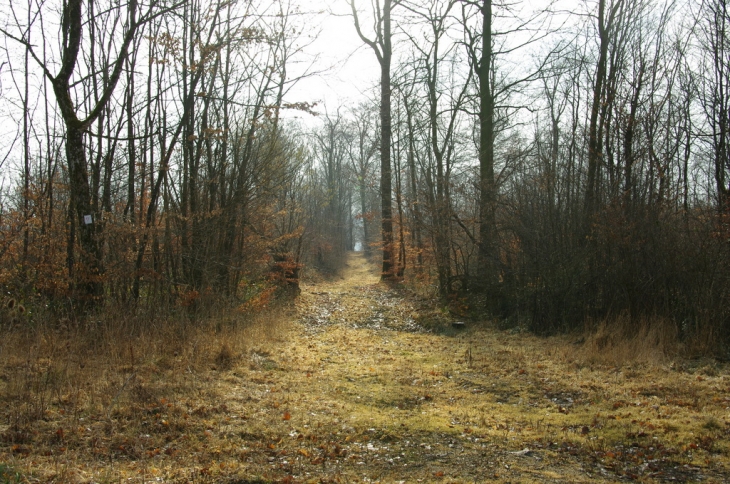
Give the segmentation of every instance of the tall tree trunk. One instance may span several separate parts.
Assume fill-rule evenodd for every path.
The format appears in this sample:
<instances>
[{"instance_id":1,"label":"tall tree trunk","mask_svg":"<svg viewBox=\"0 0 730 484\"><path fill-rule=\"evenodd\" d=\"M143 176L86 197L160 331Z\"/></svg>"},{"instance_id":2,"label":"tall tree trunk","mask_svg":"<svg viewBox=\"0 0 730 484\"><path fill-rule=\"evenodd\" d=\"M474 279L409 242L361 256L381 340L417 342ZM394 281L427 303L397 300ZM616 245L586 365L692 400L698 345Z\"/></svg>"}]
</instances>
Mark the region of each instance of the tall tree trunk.
<instances>
[{"instance_id":1,"label":"tall tree trunk","mask_svg":"<svg viewBox=\"0 0 730 484\"><path fill-rule=\"evenodd\" d=\"M390 71L392 54L391 43L391 0L385 0L383 7L383 44L381 64L381 104L380 108L381 126L381 218L383 249L382 278L389 281L395 277L393 224L392 215L391 159L390 152L392 128L391 121L391 92Z\"/></svg>"},{"instance_id":2,"label":"tall tree trunk","mask_svg":"<svg viewBox=\"0 0 730 484\"><path fill-rule=\"evenodd\" d=\"M127 202L124 211L124 217L128 219L131 224L135 225L135 186L136 166L137 162L136 157L135 134L133 112L134 86L134 74L131 64L128 68L128 79L127 83L128 87L125 106L127 119L128 155L127 194Z\"/></svg>"},{"instance_id":3,"label":"tall tree trunk","mask_svg":"<svg viewBox=\"0 0 730 484\"><path fill-rule=\"evenodd\" d=\"M363 225L363 250L364 254L368 259L371 253L370 242L370 235L369 212L367 204L367 195L366 174L362 173L358 178L358 187L360 202L360 207Z\"/></svg>"},{"instance_id":4,"label":"tall tree trunk","mask_svg":"<svg viewBox=\"0 0 730 484\"><path fill-rule=\"evenodd\" d=\"M27 284L28 254L30 238L30 232L28 224L30 215L29 210L30 198L30 135L29 124L30 112L28 108L29 104L29 62L30 52L29 47L26 46L24 58L24 89L22 101L23 107L23 157L24 161L23 178L23 219L25 224L23 238L22 267L22 272L23 282ZM28 24L30 25L31 8L28 8ZM30 30L28 35L30 38Z\"/></svg>"},{"instance_id":5,"label":"tall tree trunk","mask_svg":"<svg viewBox=\"0 0 730 484\"><path fill-rule=\"evenodd\" d=\"M66 153L70 183L70 215L74 217L73 223L78 229L78 236L81 247L82 272L77 267L73 269L76 282L75 293L86 303L92 302L103 295L103 287L101 279L101 247L98 241L96 230L97 223L96 216L92 211L91 196L84 145L84 130L76 123L67 121L66 136Z\"/></svg>"},{"instance_id":6,"label":"tall tree trunk","mask_svg":"<svg viewBox=\"0 0 730 484\"><path fill-rule=\"evenodd\" d=\"M396 273L396 278L402 278L405 273L407 262L407 250L405 232L405 226L403 206L403 199L402 174L400 162L400 143L397 143L396 155L395 160L396 164L395 168L396 196L396 204L398 215L398 224L399 238L398 259Z\"/></svg>"},{"instance_id":7,"label":"tall tree trunk","mask_svg":"<svg viewBox=\"0 0 730 484\"><path fill-rule=\"evenodd\" d=\"M42 65L45 75L52 84L57 103L66 128L66 153L70 185L69 212L71 219L68 253L69 272L72 278L75 298L86 304L94 304L100 300L103 294L102 271L102 246L99 240L98 215L92 212L92 196L84 147L84 136L89 127L101 116L110 99L122 72L128 54L129 48L140 25L136 18L137 1L133 0L129 3L124 35L116 58L110 64L112 70L105 79L102 94L84 119L78 119L76 106L72 96L71 79L76 68L82 45L83 27L83 0L70 0L63 5L62 24L63 43L60 67L57 75L53 76L46 65ZM78 223L84 267L82 271L76 270L74 252L75 229Z\"/></svg>"},{"instance_id":8,"label":"tall tree trunk","mask_svg":"<svg viewBox=\"0 0 730 484\"><path fill-rule=\"evenodd\" d=\"M633 150L636 121L636 115L639 105L641 91L644 79L644 71L645 67L643 59L641 59L638 77L635 81L634 94L630 103L629 116L626 122L624 133L624 191L623 196L624 212L627 217L631 215L631 206L633 195L633 165L635 156Z\"/></svg>"},{"instance_id":9,"label":"tall tree trunk","mask_svg":"<svg viewBox=\"0 0 730 484\"><path fill-rule=\"evenodd\" d=\"M375 53L381 68L381 98L380 111L381 133L380 145L381 165L381 218L382 252L383 256L381 280L391 280L395 278L394 241L393 231L392 208L391 156L390 151L392 131L391 118L391 77L390 72L392 55L391 28L391 16L392 0L384 0L382 10L374 12L379 21L376 30L376 41L366 38L361 31L357 12L354 5L354 0L351 0L351 6L357 32L363 41L372 48Z\"/></svg>"},{"instance_id":10,"label":"tall tree trunk","mask_svg":"<svg viewBox=\"0 0 730 484\"><path fill-rule=\"evenodd\" d=\"M413 215L413 221L411 233L412 243L417 252L416 263L416 271L420 272L423 265L423 245L421 232L422 220L419 202L418 191L417 174L415 160L416 156L415 139L415 128L413 124L413 113L407 97L404 94L404 107L406 111L406 117L408 133L408 152L407 156L409 169L410 193L410 202Z\"/></svg>"},{"instance_id":11,"label":"tall tree trunk","mask_svg":"<svg viewBox=\"0 0 730 484\"><path fill-rule=\"evenodd\" d=\"M606 0L599 0L598 13L599 55L595 75L589 125L587 181L584 203L584 232L588 232L595 213L598 195L598 180L600 164L603 156L602 149L602 138L599 127L603 125L603 119L599 119L599 113L605 113L607 109L603 102L604 96L604 85L606 81L610 30L612 26L612 14L607 21L606 14ZM614 12L617 7L615 6L610 10Z\"/></svg>"},{"instance_id":12,"label":"tall tree trunk","mask_svg":"<svg viewBox=\"0 0 730 484\"><path fill-rule=\"evenodd\" d=\"M492 0L485 0L481 6L482 26L482 42L481 57L474 67L477 75L479 88L479 110L478 114L479 130L479 190L480 194L479 221L478 278L484 287L490 287L497 283L499 269L497 248L496 203L496 189L494 169L494 128L495 105L493 79L492 12Z\"/></svg>"}]
</instances>

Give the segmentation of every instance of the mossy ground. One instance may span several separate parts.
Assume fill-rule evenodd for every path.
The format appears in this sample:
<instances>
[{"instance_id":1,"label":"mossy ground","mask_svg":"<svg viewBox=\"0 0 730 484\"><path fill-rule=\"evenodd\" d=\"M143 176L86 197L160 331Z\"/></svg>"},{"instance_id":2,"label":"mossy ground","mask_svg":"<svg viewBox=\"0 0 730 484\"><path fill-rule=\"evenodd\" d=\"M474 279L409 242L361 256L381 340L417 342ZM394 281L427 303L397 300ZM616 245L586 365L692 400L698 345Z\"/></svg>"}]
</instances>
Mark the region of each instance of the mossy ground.
<instances>
[{"instance_id":1,"label":"mossy ground","mask_svg":"<svg viewBox=\"0 0 730 484\"><path fill-rule=\"evenodd\" d=\"M465 329L453 329L445 318L434 324L434 304L407 292L378 283L377 275L359 254L352 254L343 278L303 286L294 319L241 353L223 347L209 370L189 369L174 357L119 370L105 400L79 405L88 391L80 387L76 394L52 395L42 418L25 425L12 425L12 408L4 409L0 462L23 482L533 482L727 482L730 478L730 374L725 366L712 363L665 362L610 365L594 363L569 337L539 338L524 333L500 331L487 324L468 324Z\"/></svg>"}]
</instances>

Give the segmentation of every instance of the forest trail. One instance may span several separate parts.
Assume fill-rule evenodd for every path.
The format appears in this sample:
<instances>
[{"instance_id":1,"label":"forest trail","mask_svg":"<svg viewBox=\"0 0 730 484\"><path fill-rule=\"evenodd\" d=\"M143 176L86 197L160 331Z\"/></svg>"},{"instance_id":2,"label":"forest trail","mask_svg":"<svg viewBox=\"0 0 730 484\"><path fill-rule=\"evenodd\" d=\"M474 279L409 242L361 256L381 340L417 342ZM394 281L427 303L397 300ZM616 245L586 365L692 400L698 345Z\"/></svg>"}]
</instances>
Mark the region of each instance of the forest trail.
<instances>
[{"instance_id":1,"label":"forest trail","mask_svg":"<svg viewBox=\"0 0 730 484\"><path fill-rule=\"evenodd\" d=\"M360 253L351 253L344 274L332 281L303 286L298 302L299 318L280 354L263 353L251 371L259 387L248 396L262 405L248 420L262 423L269 438L255 440L267 443L266 457L253 450L249 462L255 474L265 480L316 482L480 482L495 480L509 482L594 482L602 479L568 456L550 459L534 446L527 448L517 436L525 426L541 424L538 420L524 421L500 411L502 405L522 400L512 384L502 380L513 371L513 353L521 350L508 344L496 351L505 360L493 369L501 375L475 370L476 356L470 339L446 325L440 335L427 331L416 321L425 317L438 318L431 303L380 283L378 275ZM503 364L510 366L506 376Z\"/></svg>"},{"instance_id":2,"label":"forest trail","mask_svg":"<svg viewBox=\"0 0 730 484\"><path fill-rule=\"evenodd\" d=\"M727 442L725 410L714 413L702 402L692 411L688 391L698 395L696 383L711 377L688 376L686 388L667 388L667 381L644 377L639 369L628 375L614 369L596 371L576 365L567 353L573 351L573 344L564 339L540 339L530 335L486 329L453 330L430 302L379 283L379 276L360 254L352 253L340 279L304 286L298 303L299 317L280 352L256 355L242 386L231 386L231 399L246 402L235 411L248 419L230 427L231 436L248 432L248 454L230 465L244 465L247 473L268 482L614 482L628 479L721 482L728 474L726 460L715 456ZM695 438L717 421L707 458L695 442L663 444L665 437L684 438L681 427L659 424L668 415L687 419L697 430ZM417 321L442 321L428 332ZM672 410L661 405L676 396Z\"/></svg>"},{"instance_id":3,"label":"forest trail","mask_svg":"<svg viewBox=\"0 0 730 484\"><path fill-rule=\"evenodd\" d=\"M21 431L5 425L0 442L0 482L125 482L332 483L369 482L394 483L436 482L453 483L494 482L728 482L730 478L730 381L727 365L678 363L612 366L591 361L569 337L540 338L524 333L475 324L456 330L438 306L405 290L380 283L377 273L361 254L352 253L343 274L327 281L304 283L290 321L273 327L269 341L253 341L247 350L202 371L171 361L156 361L104 377L115 384L99 402L73 407L74 395L54 397L41 419ZM21 472L16 480L6 469Z\"/></svg>"}]
</instances>

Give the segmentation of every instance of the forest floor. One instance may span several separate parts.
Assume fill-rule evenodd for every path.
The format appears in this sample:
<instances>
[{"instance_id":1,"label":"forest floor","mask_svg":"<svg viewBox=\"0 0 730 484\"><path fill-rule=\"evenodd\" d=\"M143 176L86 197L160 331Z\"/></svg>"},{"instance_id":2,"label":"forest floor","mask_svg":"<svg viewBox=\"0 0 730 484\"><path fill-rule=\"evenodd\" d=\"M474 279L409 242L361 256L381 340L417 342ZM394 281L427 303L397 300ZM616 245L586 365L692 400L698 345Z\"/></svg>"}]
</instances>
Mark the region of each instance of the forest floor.
<instances>
[{"instance_id":1,"label":"forest floor","mask_svg":"<svg viewBox=\"0 0 730 484\"><path fill-rule=\"evenodd\" d=\"M462 329L453 327L450 319L431 302L404 290L379 283L377 274L360 254L351 254L345 273L330 280L303 284L296 312L275 338L195 375L173 362L148 364L133 371L104 404L76 409L70 396L58 395L45 408L45 417L22 428L10 424L11 409L3 409L7 421L0 421L0 482L234 482L238 483L361 482L405 483L418 482L730 482L730 369L713 361L601 364L581 356L581 344L568 337L539 338L526 333L469 323Z\"/></svg>"}]
</instances>

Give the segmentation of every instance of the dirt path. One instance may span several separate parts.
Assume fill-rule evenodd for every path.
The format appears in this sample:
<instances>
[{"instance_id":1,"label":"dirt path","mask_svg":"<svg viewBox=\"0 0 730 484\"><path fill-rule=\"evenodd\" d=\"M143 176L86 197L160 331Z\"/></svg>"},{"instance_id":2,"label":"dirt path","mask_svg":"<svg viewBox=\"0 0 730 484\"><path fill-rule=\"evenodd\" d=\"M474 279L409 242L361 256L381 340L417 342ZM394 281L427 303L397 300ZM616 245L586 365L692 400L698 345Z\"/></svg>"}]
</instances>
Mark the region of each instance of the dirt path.
<instances>
[{"instance_id":1,"label":"dirt path","mask_svg":"<svg viewBox=\"0 0 730 484\"><path fill-rule=\"evenodd\" d=\"M574 354L581 349L568 338L539 338L523 333L475 327L455 329L433 304L379 283L377 275L360 254L352 254L342 278L303 286L293 323L274 341L234 356L225 369L218 367L202 373L158 361L121 379L112 399L98 412L86 411L70 416L64 395L34 427L16 435L6 430L0 446L0 482L227 482L236 483L372 482L395 483L432 482L466 483L477 482L728 482L730 478L730 377L726 366L677 364L615 367L594 364ZM3 474L5 464L20 472L18 480Z\"/></svg>"}]
</instances>

